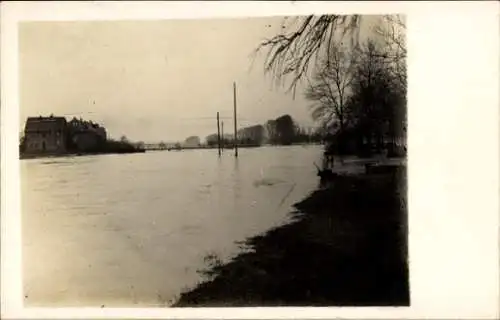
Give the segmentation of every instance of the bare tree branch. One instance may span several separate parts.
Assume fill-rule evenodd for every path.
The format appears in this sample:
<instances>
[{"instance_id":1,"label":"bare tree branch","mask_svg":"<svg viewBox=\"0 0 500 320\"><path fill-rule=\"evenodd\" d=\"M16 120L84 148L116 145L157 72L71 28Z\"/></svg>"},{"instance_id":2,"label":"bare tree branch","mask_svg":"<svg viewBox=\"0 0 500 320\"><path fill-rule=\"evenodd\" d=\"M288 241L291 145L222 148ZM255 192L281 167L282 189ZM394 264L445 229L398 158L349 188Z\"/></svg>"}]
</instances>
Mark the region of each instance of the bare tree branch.
<instances>
[{"instance_id":1,"label":"bare tree branch","mask_svg":"<svg viewBox=\"0 0 500 320\"><path fill-rule=\"evenodd\" d=\"M392 70L397 79L399 80L400 84L406 86L407 81L406 66L407 51L406 40L406 23L404 17L400 15L385 15L382 22L375 28L375 32L381 36L384 41L386 50L385 51L384 56L392 66Z\"/></svg>"},{"instance_id":2,"label":"bare tree branch","mask_svg":"<svg viewBox=\"0 0 500 320\"><path fill-rule=\"evenodd\" d=\"M348 99L349 89L354 77L354 70L356 53L351 49L341 43L333 45L329 48L330 56L323 58L313 74L313 81L308 81L308 86L305 93L306 98L312 102L310 106L313 119L328 127L338 124L341 132L345 126L345 115L346 103Z\"/></svg>"},{"instance_id":3,"label":"bare tree branch","mask_svg":"<svg viewBox=\"0 0 500 320\"><path fill-rule=\"evenodd\" d=\"M313 15L299 18L300 24L296 31L290 32L288 27L282 28L283 32L273 37L262 42L258 47L255 52L256 53L266 50L267 52L264 70L273 74L274 78L280 83L284 82L285 78L292 77L291 85L288 90L294 90L299 81L306 76L311 62L315 62L321 53L329 52L332 43L335 42L335 37L351 36L351 39L355 39L358 31L360 16L356 15L347 16L343 15L326 15L316 16Z\"/></svg>"},{"instance_id":4,"label":"bare tree branch","mask_svg":"<svg viewBox=\"0 0 500 320\"><path fill-rule=\"evenodd\" d=\"M311 63L317 63L318 57L331 57L331 48L336 42L349 40L351 47L357 47L359 43L359 34L362 15L312 15L305 17L296 17L292 19L285 18L281 27L281 33L262 42L254 52L256 54L262 51L267 51L264 66L265 73L271 73L278 84L283 84L287 79L292 78L288 91L295 90L299 81L308 76L308 71ZM398 73L402 81L406 82L406 70L404 62L406 58L406 43L404 34L406 27L403 17L399 15L385 15L383 19L383 26L379 26L375 31L381 35L392 48L385 53L386 58L397 62L394 71ZM327 59L327 65L331 62Z\"/></svg>"}]
</instances>

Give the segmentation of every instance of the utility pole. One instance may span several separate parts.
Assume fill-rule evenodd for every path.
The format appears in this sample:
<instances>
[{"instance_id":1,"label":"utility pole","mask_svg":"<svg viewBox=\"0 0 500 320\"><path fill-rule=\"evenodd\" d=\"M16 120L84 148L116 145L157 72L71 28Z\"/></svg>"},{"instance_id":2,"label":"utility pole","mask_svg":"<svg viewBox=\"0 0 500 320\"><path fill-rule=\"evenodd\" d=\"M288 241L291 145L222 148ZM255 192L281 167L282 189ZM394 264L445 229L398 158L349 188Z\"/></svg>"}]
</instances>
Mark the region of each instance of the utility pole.
<instances>
[{"instance_id":1,"label":"utility pole","mask_svg":"<svg viewBox=\"0 0 500 320\"><path fill-rule=\"evenodd\" d=\"M234 143L235 153L235 157L238 157L238 152L237 133L237 123L236 104L236 84L237 83L233 82L233 87L234 105Z\"/></svg>"},{"instance_id":2,"label":"utility pole","mask_svg":"<svg viewBox=\"0 0 500 320\"><path fill-rule=\"evenodd\" d=\"M224 121L221 121L221 150L224 151L225 140L224 137Z\"/></svg>"},{"instance_id":3,"label":"utility pole","mask_svg":"<svg viewBox=\"0 0 500 320\"><path fill-rule=\"evenodd\" d=\"M218 150L218 155L221 156L221 148L220 133L219 116L219 112L217 112L217 134Z\"/></svg>"}]
</instances>

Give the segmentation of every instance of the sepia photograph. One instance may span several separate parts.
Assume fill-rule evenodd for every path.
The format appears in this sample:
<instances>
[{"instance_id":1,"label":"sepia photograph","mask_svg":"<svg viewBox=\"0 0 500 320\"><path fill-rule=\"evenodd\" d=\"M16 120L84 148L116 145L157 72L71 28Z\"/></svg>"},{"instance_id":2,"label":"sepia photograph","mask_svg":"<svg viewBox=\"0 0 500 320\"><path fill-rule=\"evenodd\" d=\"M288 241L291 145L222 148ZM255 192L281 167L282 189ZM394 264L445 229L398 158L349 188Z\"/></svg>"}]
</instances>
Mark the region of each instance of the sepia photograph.
<instances>
[{"instance_id":1,"label":"sepia photograph","mask_svg":"<svg viewBox=\"0 0 500 320\"><path fill-rule=\"evenodd\" d=\"M406 21L404 15L326 15L260 17L221 19L105 21L28 21L19 23L20 130L19 137L22 237L23 296L25 307L263 307L334 306L410 306L406 161L407 145Z\"/></svg>"},{"instance_id":2,"label":"sepia photograph","mask_svg":"<svg viewBox=\"0 0 500 320\"><path fill-rule=\"evenodd\" d=\"M499 2L435 1L416 2L348 1L79 1L16 1L0 3L0 204L1 208L0 311L2 319L138 318L201 319L499 319L499 176Z\"/></svg>"},{"instance_id":3,"label":"sepia photograph","mask_svg":"<svg viewBox=\"0 0 500 320\"><path fill-rule=\"evenodd\" d=\"M255 1L137 1L19 2L0 3L1 86L0 93L1 319L134 318L209 319L452 319L499 319L499 175L499 2Z\"/></svg>"}]
</instances>

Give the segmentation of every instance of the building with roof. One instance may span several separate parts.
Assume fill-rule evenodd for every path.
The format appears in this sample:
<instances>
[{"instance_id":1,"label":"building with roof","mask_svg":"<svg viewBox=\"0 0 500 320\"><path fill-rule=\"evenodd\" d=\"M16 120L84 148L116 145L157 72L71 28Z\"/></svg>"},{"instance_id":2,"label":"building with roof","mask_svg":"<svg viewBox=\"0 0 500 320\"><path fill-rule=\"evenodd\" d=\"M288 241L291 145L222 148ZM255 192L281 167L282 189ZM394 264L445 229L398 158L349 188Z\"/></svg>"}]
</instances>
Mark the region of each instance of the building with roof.
<instances>
[{"instance_id":1,"label":"building with roof","mask_svg":"<svg viewBox=\"0 0 500 320\"><path fill-rule=\"evenodd\" d=\"M107 140L107 134L105 128L94 122L74 118L68 122L64 117L56 117L52 115L48 117L29 117L26 122L24 130L24 136L21 141L20 150L23 154L33 155L44 154L59 154L71 152L89 152L102 151Z\"/></svg>"},{"instance_id":2,"label":"building with roof","mask_svg":"<svg viewBox=\"0 0 500 320\"><path fill-rule=\"evenodd\" d=\"M52 115L49 117L29 117L26 122L24 133L25 143L24 148L24 152L29 154L48 153L64 153L67 149L67 120L63 117L55 117Z\"/></svg>"}]
</instances>

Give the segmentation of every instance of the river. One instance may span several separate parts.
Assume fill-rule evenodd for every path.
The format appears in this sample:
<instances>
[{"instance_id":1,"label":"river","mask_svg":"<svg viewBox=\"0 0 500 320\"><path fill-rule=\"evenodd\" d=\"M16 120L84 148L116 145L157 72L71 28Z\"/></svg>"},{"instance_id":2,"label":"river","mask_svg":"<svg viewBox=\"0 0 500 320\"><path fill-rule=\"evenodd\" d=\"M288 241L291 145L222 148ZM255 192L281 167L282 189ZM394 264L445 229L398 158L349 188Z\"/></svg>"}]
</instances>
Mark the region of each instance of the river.
<instances>
[{"instance_id":1,"label":"river","mask_svg":"<svg viewBox=\"0 0 500 320\"><path fill-rule=\"evenodd\" d=\"M242 251L237 242L289 221L293 204L307 196L317 185L316 170L312 162L320 163L321 148L317 146L292 146L288 147L265 147L239 150L239 157L235 159L233 150L226 150L219 159L216 150L157 151L140 154L91 156L25 160L21 161L24 295L26 306L94 306L119 307L136 305L142 307L167 306L174 302L181 291L191 288L205 279L197 272L207 266L205 258L212 253L225 261Z\"/></svg>"}]
</instances>

